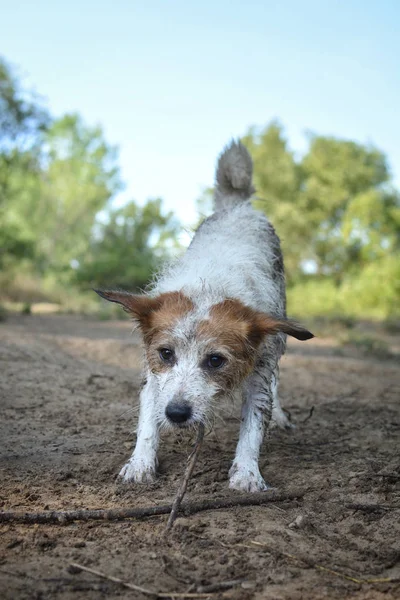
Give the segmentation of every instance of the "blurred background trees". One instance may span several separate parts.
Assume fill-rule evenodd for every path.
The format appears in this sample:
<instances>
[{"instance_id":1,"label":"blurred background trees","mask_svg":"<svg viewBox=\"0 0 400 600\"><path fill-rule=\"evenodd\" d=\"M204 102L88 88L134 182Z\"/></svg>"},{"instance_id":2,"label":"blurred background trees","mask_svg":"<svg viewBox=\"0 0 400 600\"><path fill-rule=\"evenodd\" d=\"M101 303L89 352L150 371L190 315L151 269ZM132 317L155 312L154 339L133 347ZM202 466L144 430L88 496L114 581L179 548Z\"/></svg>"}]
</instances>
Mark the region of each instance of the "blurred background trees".
<instances>
[{"instance_id":1,"label":"blurred background trees","mask_svg":"<svg viewBox=\"0 0 400 600\"><path fill-rule=\"evenodd\" d=\"M171 251L178 248L179 223L172 213L163 214L161 199L154 199L147 202L143 207L139 207L135 202L130 202L123 207L109 212L105 221L97 224L88 249L77 272L77 281L84 285L89 282L92 286L107 287L119 287L124 289L141 288L145 287L155 272L169 255Z\"/></svg>"},{"instance_id":2,"label":"blurred background trees","mask_svg":"<svg viewBox=\"0 0 400 600\"><path fill-rule=\"evenodd\" d=\"M27 300L24 288L29 288L28 299L63 299L63 286L76 286L82 290L95 286L123 286L133 289L144 286L165 257L176 248L179 224L172 214L164 214L161 200L150 200L141 208L133 200L117 210L113 205L113 200L122 187L118 164L118 151L105 140L101 127L88 127L78 114L68 114L56 119L51 118L41 99L24 88L5 61L0 60L0 245L1 297Z\"/></svg>"},{"instance_id":3,"label":"blurred background trees","mask_svg":"<svg viewBox=\"0 0 400 600\"><path fill-rule=\"evenodd\" d=\"M351 313L355 315L388 316L399 312L400 286L400 195L391 182L386 156L378 149L351 141L314 135L309 135L309 150L298 160L289 149L281 126L275 121L260 131L250 130L243 140L253 155L257 196L254 204L270 217L280 235L284 252L289 288L289 299L292 311L316 313Z\"/></svg>"},{"instance_id":4,"label":"blurred background trees","mask_svg":"<svg viewBox=\"0 0 400 600\"><path fill-rule=\"evenodd\" d=\"M27 281L35 281L30 300L47 299L62 302L66 288L76 295L93 286L117 286L133 289L143 288L162 262L178 251L180 226L173 214L164 212L161 199L152 199L140 207L132 200L117 208L114 199L122 187L117 149L108 144L100 127L89 127L78 114L68 114L56 119L51 117L42 99L24 87L6 62L0 59L0 299L26 299ZM280 123L273 121L261 129L251 128L243 140L253 156L256 190L255 206L267 214L281 238L286 264L290 313L297 315L343 315L383 318L400 315L400 195L393 185L386 157L379 149L351 141L309 134L308 150L300 158L291 151ZM207 190L197 204L203 216L211 212L211 190Z\"/></svg>"}]
</instances>

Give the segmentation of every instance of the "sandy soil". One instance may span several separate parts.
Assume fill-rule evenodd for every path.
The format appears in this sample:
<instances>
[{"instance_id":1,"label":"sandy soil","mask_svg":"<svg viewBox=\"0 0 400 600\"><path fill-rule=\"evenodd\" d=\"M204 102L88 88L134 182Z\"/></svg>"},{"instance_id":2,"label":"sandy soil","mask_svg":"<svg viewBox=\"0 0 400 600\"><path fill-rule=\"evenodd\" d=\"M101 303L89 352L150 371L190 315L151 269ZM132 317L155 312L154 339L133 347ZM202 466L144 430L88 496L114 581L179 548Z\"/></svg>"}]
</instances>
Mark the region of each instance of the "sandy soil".
<instances>
[{"instance_id":1,"label":"sandy soil","mask_svg":"<svg viewBox=\"0 0 400 600\"><path fill-rule=\"evenodd\" d=\"M281 399L298 428L291 434L275 431L263 450L261 464L266 480L281 490L307 490L303 499L272 505L205 512L178 520L170 538L162 539L166 517L154 517L142 522L98 522L64 525L2 525L0 544L0 588L2 599L52 599L145 598L141 594L70 568L74 561L157 591L180 592L228 580L244 579L227 593L214 593L210 598L294 600L324 598L388 599L400 597L400 375L396 361L368 360L352 353L339 356L325 339L305 344L293 343L282 363ZM115 477L131 450L140 376L140 347L127 322L104 322L66 316L18 316L0 325L1 413L1 509L26 510L147 506L169 503L174 496L191 443L190 437L164 438L160 453L160 476L154 485L137 487L116 485ZM219 498L239 494L227 488L227 474L238 434L239 407L226 406L223 410L225 415L205 441L186 499ZM389 578L389 583L355 583L341 573L358 580ZM357 510L347 507L352 503L378 506ZM310 565L310 561L337 572L332 573Z\"/></svg>"}]
</instances>

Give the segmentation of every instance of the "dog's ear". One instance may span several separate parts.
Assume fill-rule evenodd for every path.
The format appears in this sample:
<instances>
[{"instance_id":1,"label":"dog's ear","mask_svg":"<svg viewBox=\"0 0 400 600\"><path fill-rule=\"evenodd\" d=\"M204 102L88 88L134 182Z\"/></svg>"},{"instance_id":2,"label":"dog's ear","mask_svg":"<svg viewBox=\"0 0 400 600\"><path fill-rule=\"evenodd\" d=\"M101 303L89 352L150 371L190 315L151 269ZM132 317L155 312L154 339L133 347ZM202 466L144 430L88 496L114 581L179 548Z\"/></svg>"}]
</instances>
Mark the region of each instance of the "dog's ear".
<instances>
[{"instance_id":1,"label":"dog's ear","mask_svg":"<svg viewBox=\"0 0 400 600\"><path fill-rule=\"evenodd\" d=\"M124 291L114 290L103 290L93 289L97 294L108 301L120 304L126 312L130 314L140 325L143 329L148 326L151 314L158 310L162 304L161 296L154 298L144 295L139 295Z\"/></svg>"},{"instance_id":2,"label":"dog's ear","mask_svg":"<svg viewBox=\"0 0 400 600\"><path fill-rule=\"evenodd\" d=\"M145 339L149 340L152 334L157 330L169 327L174 321L193 308L193 302L181 292L177 291L164 293L155 297L151 297L146 295L137 295L126 291L100 290L93 290L103 298L109 301L120 304L126 312L128 312L139 325L144 335Z\"/></svg>"},{"instance_id":3,"label":"dog's ear","mask_svg":"<svg viewBox=\"0 0 400 600\"><path fill-rule=\"evenodd\" d=\"M300 324L292 320L286 319L279 319L262 313L258 313L253 323L253 328L254 334L263 337L266 335L274 335L281 332L291 336L299 340L304 341L312 338L315 336Z\"/></svg>"}]
</instances>

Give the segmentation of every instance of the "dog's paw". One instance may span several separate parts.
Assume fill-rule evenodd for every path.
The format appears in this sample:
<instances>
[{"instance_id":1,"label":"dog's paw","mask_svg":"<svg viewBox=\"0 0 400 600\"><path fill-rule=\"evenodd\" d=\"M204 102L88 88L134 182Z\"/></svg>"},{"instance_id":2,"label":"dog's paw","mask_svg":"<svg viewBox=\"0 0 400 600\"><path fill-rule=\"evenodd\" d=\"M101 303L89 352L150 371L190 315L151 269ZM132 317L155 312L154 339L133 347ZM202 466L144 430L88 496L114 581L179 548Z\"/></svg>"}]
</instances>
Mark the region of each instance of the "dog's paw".
<instances>
[{"instance_id":1,"label":"dog's paw","mask_svg":"<svg viewBox=\"0 0 400 600\"><path fill-rule=\"evenodd\" d=\"M236 490L248 492L257 492L269 490L270 487L264 480L260 473L257 464L252 467L243 467L239 466L234 463L231 468L229 474L230 478L229 487Z\"/></svg>"},{"instance_id":2,"label":"dog's paw","mask_svg":"<svg viewBox=\"0 0 400 600\"><path fill-rule=\"evenodd\" d=\"M297 427L289 419L285 413L281 408L274 407L272 411L271 419L269 425L270 430L278 428L288 431L295 429Z\"/></svg>"},{"instance_id":3,"label":"dog's paw","mask_svg":"<svg viewBox=\"0 0 400 600\"><path fill-rule=\"evenodd\" d=\"M131 459L121 470L118 477L124 483L150 483L154 482L155 478L155 466L147 464L140 460L136 459Z\"/></svg>"}]
</instances>

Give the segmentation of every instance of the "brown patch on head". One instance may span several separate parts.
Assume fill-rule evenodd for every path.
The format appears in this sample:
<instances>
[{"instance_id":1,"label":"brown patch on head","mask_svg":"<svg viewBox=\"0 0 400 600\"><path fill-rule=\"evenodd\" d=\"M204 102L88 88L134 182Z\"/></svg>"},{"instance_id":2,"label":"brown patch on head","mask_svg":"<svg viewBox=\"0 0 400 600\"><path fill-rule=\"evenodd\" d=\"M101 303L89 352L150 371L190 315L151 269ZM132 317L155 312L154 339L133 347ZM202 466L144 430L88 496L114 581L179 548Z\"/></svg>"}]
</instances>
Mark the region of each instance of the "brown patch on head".
<instances>
[{"instance_id":1,"label":"brown patch on head","mask_svg":"<svg viewBox=\"0 0 400 600\"><path fill-rule=\"evenodd\" d=\"M209 319L201 322L197 329L197 334L201 339L206 340L211 352L219 352L227 358L227 362L223 368L208 371L210 375L217 381L221 389L234 387L237 383L245 378L252 370L256 356L255 347L251 340L251 330L253 311L237 300L228 299L211 307Z\"/></svg>"},{"instance_id":2,"label":"brown patch on head","mask_svg":"<svg viewBox=\"0 0 400 600\"><path fill-rule=\"evenodd\" d=\"M100 296L112 302L120 304L138 323L144 335L147 336L161 329L170 327L175 321L193 308L193 302L180 291L164 293L154 297L133 294L129 292L121 291L117 291L95 290Z\"/></svg>"},{"instance_id":3,"label":"brown patch on head","mask_svg":"<svg viewBox=\"0 0 400 600\"><path fill-rule=\"evenodd\" d=\"M159 301L159 307L152 314L151 327L154 331L158 331L171 328L179 319L192 310L194 306L191 300L181 292L171 292L162 294L155 299Z\"/></svg>"},{"instance_id":4,"label":"brown patch on head","mask_svg":"<svg viewBox=\"0 0 400 600\"><path fill-rule=\"evenodd\" d=\"M229 356L226 366L220 370L211 371L214 377L225 378L225 385L229 387L249 375L254 367L258 349L264 339L268 335L274 335L280 332L288 334L303 340L311 338L312 334L294 322L284 319L279 319L246 306L238 300L232 299L227 299L211 307L210 318L201 322L198 327L197 333L201 338L208 340L214 351L226 352Z\"/></svg>"},{"instance_id":5,"label":"brown patch on head","mask_svg":"<svg viewBox=\"0 0 400 600\"><path fill-rule=\"evenodd\" d=\"M170 361L166 362L161 359L159 350L162 346L170 349L169 336L171 330L178 321L194 308L191 300L181 292L171 292L159 295L156 299L158 302L158 306L151 314L144 327L142 326L143 335L146 346L146 353L150 368L154 372L160 372L168 370L174 363L174 356Z\"/></svg>"},{"instance_id":6,"label":"brown patch on head","mask_svg":"<svg viewBox=\"0 0 400 600\"><path fill-rule=\"evenodd\" d=\"M284 318L278 318L253 309L234 299L227 299L222 302L213 306L210 312L211 322L220 329L222 324L226 330L222 335L225 336L228 331L228 338L231 333L245 335L248 341L253 348L257 348L266 335L274 335L281 332L294 337L300 340L306 340L315 336L299 324L291 320Z\"/></svg>"},{"instance_id":7,"label":"brown patch on head","mask_svg":"<svg viewBox=\"0 0 400 600\"><path fill-rule=\"evenodd\" d=\"M158 348L163 344L168 346L166 339L168 331L173 327L175 323L193 308L193 304L191 300L180 291L165 293L153 298L145 295L137 295L123 291L107 291L95 290L100 296L112 302L120 304L133 318L138 324L142 332L146 348L146 353L152 370L162 371L170 368L170 365L162 361L159 355Z\"/></svg>"}]
</instances>

